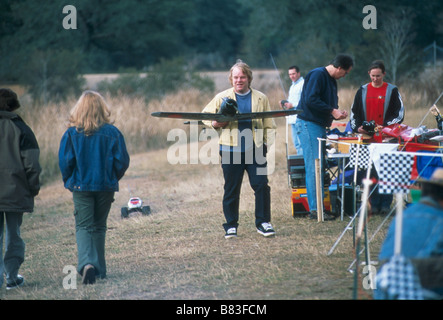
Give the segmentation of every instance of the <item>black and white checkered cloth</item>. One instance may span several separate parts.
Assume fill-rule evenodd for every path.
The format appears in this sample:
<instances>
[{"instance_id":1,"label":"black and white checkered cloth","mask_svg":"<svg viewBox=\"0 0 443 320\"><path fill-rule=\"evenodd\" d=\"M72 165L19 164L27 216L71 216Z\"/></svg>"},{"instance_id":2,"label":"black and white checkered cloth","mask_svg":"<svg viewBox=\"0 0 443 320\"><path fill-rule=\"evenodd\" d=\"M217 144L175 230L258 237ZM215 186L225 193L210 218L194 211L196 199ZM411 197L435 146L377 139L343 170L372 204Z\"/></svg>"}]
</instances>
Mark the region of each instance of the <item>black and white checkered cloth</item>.
<instances>
[{"instance_id":1,"label":"black and white checkered cloth","mask_svg":"<svg viewBox=\"0 0 443 320\"><path fill-rule=\"evenodd\" d=\"M376 276L376 282L377 290L380 290L384 299L391 300L424 300L424 293L416 270L409 259L401 255L395 255L385 264L384 264Z\"/></svg>"},{"instance_id":2,"label":"black and white checkered cloth","mask_svg":"<svg viewBox=\"0 0 443 320\"><path fill-rule=\"evenodd\" d=\"M367 169L369 165L371 160L370 158L370 154L369 145L360 144L356 144L354 143L350 145L350 149L349 154L350 152L349 162L350 166L354 167L356 166L357 156L357 148L359 145L358 156L358 167L361 169Z\"/></svg>"},{"instance_id":3,"label":"black and white checkered cloth","mask_svg":"<svg viewBox=\"0 0 443 320\"><path fill-rule=\"evenodd\" d=\"M382 153L380 156L379 185L379 192L383 194L404 193L408 192L411 181L411 174L414 161L414 157L412 154L394 153Z\"/></svg>"}]
</instances>

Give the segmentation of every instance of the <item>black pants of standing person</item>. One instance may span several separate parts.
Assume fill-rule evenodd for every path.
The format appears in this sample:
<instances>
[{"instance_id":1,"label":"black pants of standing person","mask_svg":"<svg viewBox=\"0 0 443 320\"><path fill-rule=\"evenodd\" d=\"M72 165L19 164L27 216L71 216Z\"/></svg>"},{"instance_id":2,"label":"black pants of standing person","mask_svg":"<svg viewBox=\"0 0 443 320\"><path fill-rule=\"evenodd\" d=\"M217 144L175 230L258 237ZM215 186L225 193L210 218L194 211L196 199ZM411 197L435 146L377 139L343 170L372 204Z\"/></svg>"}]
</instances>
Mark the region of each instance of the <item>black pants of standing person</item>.
<instances>
[{"instance_id":1,"label":"black pants of standing person","mask_svg":"<svg viewBox=\"0 0 443 320\"><path fill-rule=\"evenodd\" d=\"M270 188L268 184L266 154L266 145L259 148L255 148L249 152L231 152L221 151L220 153L222 160L221 164L225 183L224 184L223 210L226 221L223 225L225 231L233 227L238 228L239 213L240 193L245 170L248 175L251 188L254 190L255 198L255 223L257 227L265 222L270 222L271 218L270 193Z\"/></svg>"}]
</instances>

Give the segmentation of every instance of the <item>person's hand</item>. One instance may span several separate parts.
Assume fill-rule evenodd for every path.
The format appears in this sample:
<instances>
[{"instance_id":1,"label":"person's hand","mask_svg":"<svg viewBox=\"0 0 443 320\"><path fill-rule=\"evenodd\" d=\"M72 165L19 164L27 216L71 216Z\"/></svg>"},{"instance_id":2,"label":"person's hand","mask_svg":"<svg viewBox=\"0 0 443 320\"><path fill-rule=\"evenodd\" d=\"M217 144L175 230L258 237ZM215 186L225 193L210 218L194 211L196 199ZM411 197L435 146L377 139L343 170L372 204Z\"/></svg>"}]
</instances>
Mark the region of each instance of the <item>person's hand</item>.
<instances>
[{"instance_id":1,"label":"person's hand","mask_svg":"<svg viewBox=\"0 0 443 320\"><path fill-rule=\"evenodd\" d=\"M291 103L286 100L282 100L281 99L280 104L284 110L291 109L293 107L292 103Z\"/></svg>"},{"instance_id":2,"label":"person's hand","mask_svg":"<svg viewBox=\"0 0 443 320\"><path fill-rule=\"evenodd\" d=\"M368 134L370 133L363 129L363 126L361 126L356 130L360 133L366 134L370 135ZM380 125L376 125L375 129L374 127L374 132L381 132L383 128L384 127Z\"/></svg>"},{"instance_id":3,"label":"person's hand","mask_svg":"<svg viewBox=\"0 0 443 320\"><path fill-rule=\"evenodd\" d=\"M348 114L346 110L333 109L331 113L334 119L336 120L340 120L345 118L349 115Z\"/></svg>"},{"instance_id":4,"label":"person's hand","mask_svg":"<svg viewBox=\"0 0 443 320\"><path fill-rule=\"evenodd\" d=\"M368 134L368 132L362 128L364 127L362 126L360 126L357 130L359 133Z\"/></svg>"},{"instance_id":5,"label":"person's hand","mask_svg":"<svg viewBox=\"0 0 443 320\"><path fill-rule=\"evenodd\" d=\"M223 128L228 125L229 122L219 122L215 120L213 120L212 123L212 127L216 129L219 128Z\"/></svg>"}]
</instances>

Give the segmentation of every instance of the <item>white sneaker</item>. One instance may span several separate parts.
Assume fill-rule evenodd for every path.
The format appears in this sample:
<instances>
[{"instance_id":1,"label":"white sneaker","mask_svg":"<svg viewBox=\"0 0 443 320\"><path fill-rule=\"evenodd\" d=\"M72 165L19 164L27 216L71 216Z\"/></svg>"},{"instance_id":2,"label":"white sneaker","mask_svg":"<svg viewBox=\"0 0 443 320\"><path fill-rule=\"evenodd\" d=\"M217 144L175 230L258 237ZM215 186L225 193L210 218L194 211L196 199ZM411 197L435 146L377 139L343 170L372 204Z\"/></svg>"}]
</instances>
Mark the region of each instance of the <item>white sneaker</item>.
<instances>
[{"instance_id":1,"label":"white sneaker","mask_svg":"<svg viewBox=\"0 0 443 320\"><path fill-rule=\"evenodd\" d=\"M225 238L227 239L235 237L237 237L237 228L233 227L231 228L230 228L226 231Z\"/></svg>"},{"instance_id":2,"label":"white sneaker","mask_svg":"<svg viewBox=\"0 0 443 320\"><path fill-rule=\"evenodd\" d=\"M24 284L24 280L23 276L19 275L17 275L17 278L15 282L10 284L7 284L6 289L9 290L14 289L20 287Z\"/></svg>"},{"instance_id":3,"label":"white sneaker","mask_svg":"<svg viewBox=\"0 0 443 320\"><path fill-rule=\"evenodd\" d=\"M270 223L266 222L264 223L263 223L258 227L257 228L257 232L261 234L266 237L267 237L275 235L275 231Z\"/></svg>"}]
</instances>

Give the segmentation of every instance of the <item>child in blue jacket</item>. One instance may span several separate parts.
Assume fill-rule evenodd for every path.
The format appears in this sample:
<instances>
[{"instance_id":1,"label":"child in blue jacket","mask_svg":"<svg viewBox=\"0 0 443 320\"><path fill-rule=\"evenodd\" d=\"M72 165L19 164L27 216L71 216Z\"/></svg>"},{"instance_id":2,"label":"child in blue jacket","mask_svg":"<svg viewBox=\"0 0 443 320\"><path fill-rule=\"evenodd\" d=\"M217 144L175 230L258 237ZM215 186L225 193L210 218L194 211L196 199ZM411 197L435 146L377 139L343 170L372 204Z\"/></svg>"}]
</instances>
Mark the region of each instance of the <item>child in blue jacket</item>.
<instances>
[{"instance_id":1,"label":"child in blue jacket","mask_svg":"<svg viewBox=\"0 0 443 320\"><path fill-rule=\"evenodd\" d=\"M114 197L114 193L119 190L119 181L129 166L129 157L123 136L117 128L111 124L109 109L104 99L99 93L92 91L85 91L80 98L71 113L69 120L69 127L62 137L59 150L59 164L65 188L69 189L73 194L74 210L78 256L78 271L82 276L82 283L91 284L95 282L96 277L106 278L105 245L105 237L107 226L107 219Z\"/></svg>"}]
</instances>

